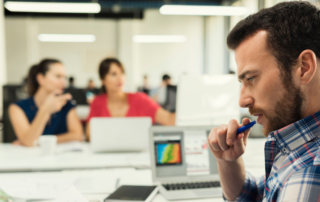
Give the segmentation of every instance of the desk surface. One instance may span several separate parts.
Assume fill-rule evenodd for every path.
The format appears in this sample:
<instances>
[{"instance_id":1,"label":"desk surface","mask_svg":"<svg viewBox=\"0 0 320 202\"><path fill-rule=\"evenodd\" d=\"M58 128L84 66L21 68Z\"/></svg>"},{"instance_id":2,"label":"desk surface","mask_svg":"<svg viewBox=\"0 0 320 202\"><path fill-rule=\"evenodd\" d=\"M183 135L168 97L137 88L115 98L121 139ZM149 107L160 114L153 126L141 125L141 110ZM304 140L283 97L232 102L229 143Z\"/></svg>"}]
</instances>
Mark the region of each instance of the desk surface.
<instances>
[{"instance_id":1,"label":"desk surface","mask_svg":"<svg viewBox=\"0 0 320 202\"><path fill-rule=\"evenodd\" d=\"M0 174L0 180L2 181L7 178L16 179L14 178L22 179L23 177L32 178L49 178L62 179L68 177L85 177L89 176L92 177L101 176L105 178L110 180L111 185L115 185L113 180L110 179L115 177L121 180L120 181L119 185L152 185L151 170L147 169L138 170L131 168L114 169L104 169L77 171L41 172L16 173L4 173ZM99 193L93 194L95 193L87 194L83 193L84 197L88 199L88 201L97 201L102 202L112 191L111 192ZM221 197L217 198L198 199L190 200L181 200L178 202L218 202L223 201ZM154 198L153 202L168 202L160 193ZM101 186L109 186L105 184Z\"/></svg>"},{"instance_id":2,"label":"desk surface","mask_svg":"<svg viewBox=\"0 0 320 202\"><path fill-rule=\"evenodd\" d=\"M50 171L72 169L87 169L121 167L149 167L148 163L150 163L149 159L145 161L139 163L138 161L136 166L133 160L135 157L139 157L140 153L92 153L90 150L89 144L83 142L83 151L62 153L47 157L41 156L39 148L29 148L20 146L16 146L8 144L0 144L0 172L34 171Z\"/></svg>"},{"instance_id":3,"label":"desk surface","mask_svg":"<svg viewBox=\"0 0 320 202\"><path fill-rule=\"evenodd\" d=\"M106 180L109 185L114 186L114 182L110 179L117 177L120 181L119 185L152 185L151 169L146 168L150 165L149 155L146 153L109 153L95 154L91 152L87 144L84 144L84 152L74 152L66 153L50 157L41 157L39 149L35 148L24 148L24 147L2 144L0 147L0 172L27 171L37 171L60 170L65 171L48 172L0 173L0 179L15 177L52 176L60 177L91 176L102 176L111 180ZM243 157L247 172L248 171L255 176L264 175L264 145L265 139L249 139L246 151ZM83 194L90 201L98 201L102 202L104 198L110 193L89 194ZM223 201L222 198L209 198L211 199L182 200L186 202L218 202ZM152 202L164 202L168 201L162 195L158 194ZM131 167L144 167L144 169L135 169Z\"/></svg>"},{"instance_id":4,"label":"desk surface","mask_svg":"<svg viewBox=\"0 0 320 202\"><path fill-rule=\"evenodd\" d=\"M91 152L89 144L83 142L83 151L62 153L49 157L44 157L40 155L40 148L29 148L20 146L16 146L8 144L0 144L0 172L50 171L54 171L76 169L87 169L108 168L123 167L146 168L150 168L150 157L148 153L95 153ZM264 151L263 151L265 139L249 139L246 151L243 157L246 165L249 165L252 170L255 174L264 174L259 170L254 170L255 168L259 168L264 165Z\"/></svg>"}]
</instances>

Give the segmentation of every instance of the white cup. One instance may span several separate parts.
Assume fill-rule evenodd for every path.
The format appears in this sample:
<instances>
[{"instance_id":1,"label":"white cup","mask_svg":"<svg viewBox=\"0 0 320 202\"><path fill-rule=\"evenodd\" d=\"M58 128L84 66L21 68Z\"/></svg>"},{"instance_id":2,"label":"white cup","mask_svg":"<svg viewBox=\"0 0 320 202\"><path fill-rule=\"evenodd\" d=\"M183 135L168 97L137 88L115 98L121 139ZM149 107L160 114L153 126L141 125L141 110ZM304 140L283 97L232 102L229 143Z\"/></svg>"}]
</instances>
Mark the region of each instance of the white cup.
<instances>
[{"instance_id":1,"label":"white cup","mask_svg":"<svg viewBox=\"0 0 320 202\"><path fill-rule=\"evenodd\" d=\"M41 153L43 156L47 156L54 155L56 149L57 141L57 137L54 135L42 135L44 136L40 136L38 141L40 146L41 152Z\"/></svg>"}]
</instances>

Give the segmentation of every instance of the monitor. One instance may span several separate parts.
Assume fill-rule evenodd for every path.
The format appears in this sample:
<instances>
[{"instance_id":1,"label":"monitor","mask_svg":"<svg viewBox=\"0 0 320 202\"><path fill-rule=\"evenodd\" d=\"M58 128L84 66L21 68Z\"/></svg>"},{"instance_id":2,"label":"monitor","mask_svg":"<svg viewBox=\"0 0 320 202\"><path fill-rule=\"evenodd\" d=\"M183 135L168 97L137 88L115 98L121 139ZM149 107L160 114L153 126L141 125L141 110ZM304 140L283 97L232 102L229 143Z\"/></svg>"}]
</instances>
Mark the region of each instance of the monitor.
<instances>
[{"instance_id":1,"label":"monitor","mask_svg":"<svg viewBox=\"0 0 320 202\"><path fill-rule=\"evenodd\" d=\"M182 126L193 125L219 125L228 123L230 119L235 119L239 121L240 117L239 97L240 95L240 84L236 75L182 75L178 86L177 99L176 121L176 125Z\"/></svg>"}]
</instances>

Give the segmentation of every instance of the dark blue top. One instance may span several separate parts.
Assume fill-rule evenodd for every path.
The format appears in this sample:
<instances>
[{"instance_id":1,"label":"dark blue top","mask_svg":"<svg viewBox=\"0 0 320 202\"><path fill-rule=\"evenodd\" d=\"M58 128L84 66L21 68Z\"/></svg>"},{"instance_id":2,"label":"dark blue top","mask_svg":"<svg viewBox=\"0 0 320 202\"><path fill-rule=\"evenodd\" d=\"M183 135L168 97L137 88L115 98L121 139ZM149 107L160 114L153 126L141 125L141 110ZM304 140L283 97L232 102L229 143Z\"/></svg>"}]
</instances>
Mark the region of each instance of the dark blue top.
<instances>
[{"instance_id":1,"label":"dark blue top","mask_svg":"<svg viewBox=\"0 0 320 202\"><path fill-rule=\"evenodd\" d=\"M51 115L50 119L46 125L42 135L49 135L49 134L53 135L57 135L68 132L67 131L67 115L70 110L75 107L69 100L66 105L58 112L54 114ZM30 97L30 98L23 100L21 100L15 103L17 105L24 111L30 123L32 122L36 115L38 111L38 109L34 101L34 97Z\"/></svg>"}]
</instances>

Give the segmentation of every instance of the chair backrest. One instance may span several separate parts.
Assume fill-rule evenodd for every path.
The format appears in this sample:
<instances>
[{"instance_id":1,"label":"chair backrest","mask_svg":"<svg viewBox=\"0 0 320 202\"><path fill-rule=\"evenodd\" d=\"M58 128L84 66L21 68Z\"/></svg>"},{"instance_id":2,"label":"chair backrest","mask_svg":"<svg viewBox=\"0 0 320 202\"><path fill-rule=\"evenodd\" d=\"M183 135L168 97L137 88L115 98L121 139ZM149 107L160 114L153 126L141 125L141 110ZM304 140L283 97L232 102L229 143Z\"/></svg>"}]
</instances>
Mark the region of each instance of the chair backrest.
<instances>
[{"instance_id":1,"label":"chair backrest","mask_svg":"<svg viewBox=\"0 0 320 202\"><path fill-rule=\"evenodd\" d=\"M10 105L11 104L19 100L27 98L28 96L26 89L23 86L19 85L4 85L3 88L3 142L8 143L12 142L17 139L14 131L10 121L8 109Z\"/></svg>"}]
</instances>

